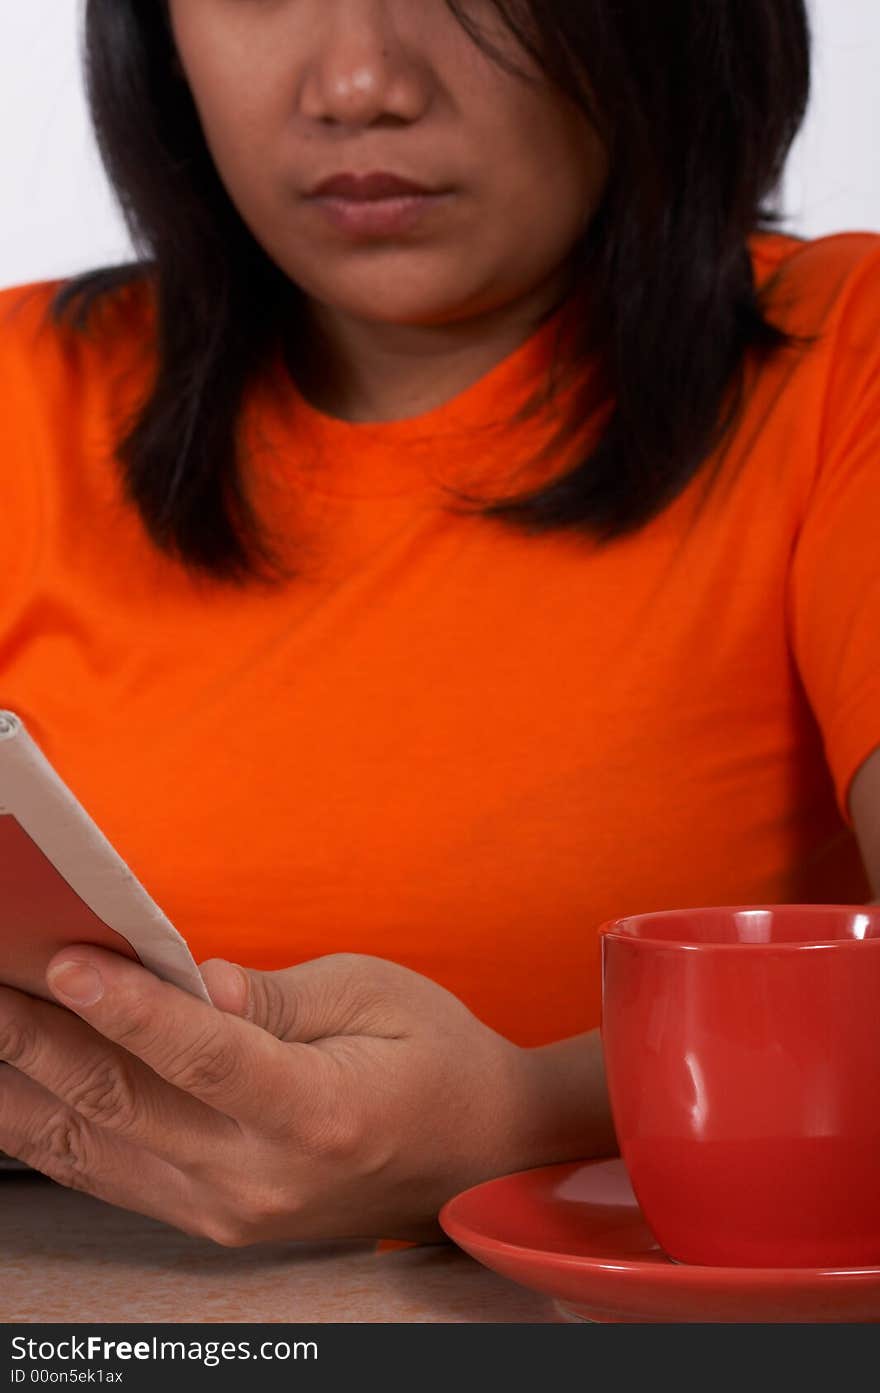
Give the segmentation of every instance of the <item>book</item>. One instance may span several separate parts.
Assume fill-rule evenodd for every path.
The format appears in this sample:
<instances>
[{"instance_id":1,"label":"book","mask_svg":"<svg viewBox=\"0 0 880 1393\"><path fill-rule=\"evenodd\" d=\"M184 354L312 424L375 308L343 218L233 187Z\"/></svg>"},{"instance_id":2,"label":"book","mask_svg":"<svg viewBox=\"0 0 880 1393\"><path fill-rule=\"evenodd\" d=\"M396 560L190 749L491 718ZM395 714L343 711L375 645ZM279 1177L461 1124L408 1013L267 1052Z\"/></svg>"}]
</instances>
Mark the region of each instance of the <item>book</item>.
<instances>
[{"instance_id":1,"label":"book","mask_svg":"<svg viewBox=\"0 0 880 1393\"><path fill-rule=\"evenodd\" d=\"M188 946L52 766L15 713L0 710L0 983L52 1000L45 981L45 970L53 954L66 944L92 943L136 960L159 977L206 1001L210 999ZM0 1151L0 1174L27 1171L30 1167Z\"/></svg>"},{"instance_id":2,"label":"book","mask_svg":"<svg viewBox=\"0 0 880 1393\"><path fill-rule=\"evenodd\" d=\"M159 977L206 1001L210 999L187 943L150 896L47 759L15 712L0 710L0 983L52 1000L44 979L50 957L67 944L88 943L107 948L136 960Z\"/></svg>"}]
</instances>

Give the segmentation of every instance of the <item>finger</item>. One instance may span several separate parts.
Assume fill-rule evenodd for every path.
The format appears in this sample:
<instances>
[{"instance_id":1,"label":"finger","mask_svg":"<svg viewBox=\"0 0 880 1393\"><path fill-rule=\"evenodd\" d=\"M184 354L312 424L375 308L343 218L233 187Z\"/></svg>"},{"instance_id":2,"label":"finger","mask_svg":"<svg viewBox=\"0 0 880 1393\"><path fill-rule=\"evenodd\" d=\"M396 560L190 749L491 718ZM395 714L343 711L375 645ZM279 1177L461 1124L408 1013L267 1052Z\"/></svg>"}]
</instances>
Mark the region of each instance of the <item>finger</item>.
<instances>
[{"instance_id":1,"label":"finger","mask_svg":"<svg viewBox=\"0 0 880 1393\"><path fill-rule=\"evenodd\" d=\"M110 1042L68 1010L10 989L0 987L0 1058L73 1109L83 1120L181 1166L195 1165L219 1145L240 1135L240 1128L230 1118L168 1084L134 1056Z\"/></svg>"},{"instance_id":2,"label":"finger","mask_svg":"<svg viewBox=\"0 0 880 1393\"><path fill-rule=\"evenodd\" d=\"M39 1085L9 1066L0 1068L0 1149L63 1185L196 1234L201 1232L192 1185L181 1171L169 1163L95 1128Z\"/></svg>"},{"instance_id":3,"label":"finger","mask_svg":"<svg viewBox=\"0 0 880 1393\"><path fill-rule=\"evenodd\" d=\"M295 968L269 972L247 969L222 959L213 959L200 964L200 971L212 1001L218 1008L248 1021L280 1040L311 1042L335 1031L312 1032L313 1001L314 993L309 990L309 964ZM294 1021L307 1033L297 1036L293 1027ZM337 1017L340 1009L340 995L337 991Z\"/></svg>"},{"instance_id":4,"label":"finger","mask_svg":"<svg viewBox=\"0 0 880 1393\"><path fill-rule=\"evenodd\" d=\"M46 978L53 994L106 1038L122 1046L170 1084L234 1119L259 1131L289 1123L290 1116L326 1104L326 1064L316 1052L303 1046L283 1044L250 1022L234 1017L166 982L131 961L87 944L63 949L50 963Z\"/></svg>"},{"instance_id":5,"label":"finger","mask_svg":"<svg viewBox=\"0 0 880 1393\"><path fill-rule=\"evenodd\" d=\"M256 1024L281 1040L313 1044L345 1036L398 1039L406 1031L426 989L438 990L418 974L391 962L365 955L333 954L275 972L260 972L215 959L199 965L210 996L217 1006Z\"/></svg>"},{"instance_id":6,"label":"finger","mask_svg":"<svg viewBox=\"0 0 880 1393\"><path fill-rule=\"evenodd\" d=\"M248 984L245 970L225 959L211 959L199 964L199 970L212 1002L219 1010L239 1016L247 1017L248 993Z\"/></svg>"}]
</instances>

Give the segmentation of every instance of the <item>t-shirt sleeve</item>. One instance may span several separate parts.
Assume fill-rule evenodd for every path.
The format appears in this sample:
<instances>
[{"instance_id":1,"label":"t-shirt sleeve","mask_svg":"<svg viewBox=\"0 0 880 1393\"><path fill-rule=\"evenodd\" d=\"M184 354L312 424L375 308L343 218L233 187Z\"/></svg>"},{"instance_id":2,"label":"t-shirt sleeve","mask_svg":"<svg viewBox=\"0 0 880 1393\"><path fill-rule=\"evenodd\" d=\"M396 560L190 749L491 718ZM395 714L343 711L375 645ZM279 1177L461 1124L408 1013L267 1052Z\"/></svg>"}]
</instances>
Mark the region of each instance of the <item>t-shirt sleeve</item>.
<instances>
[{"instance_id":1,"label":"t-shirt sleeve","mask_svg":"<svg viewBox=\"0 0 880 1393\"><path fill-rule=\"evenodd\" d=\"M790 609L794 655L811 705L820 726L841 812L851 824L847 803L851 782L863 762L880 744L880 241L878 237L866 256L860 259L834 315L815 474L792 560Z\"/></svg>"}]
</instances>

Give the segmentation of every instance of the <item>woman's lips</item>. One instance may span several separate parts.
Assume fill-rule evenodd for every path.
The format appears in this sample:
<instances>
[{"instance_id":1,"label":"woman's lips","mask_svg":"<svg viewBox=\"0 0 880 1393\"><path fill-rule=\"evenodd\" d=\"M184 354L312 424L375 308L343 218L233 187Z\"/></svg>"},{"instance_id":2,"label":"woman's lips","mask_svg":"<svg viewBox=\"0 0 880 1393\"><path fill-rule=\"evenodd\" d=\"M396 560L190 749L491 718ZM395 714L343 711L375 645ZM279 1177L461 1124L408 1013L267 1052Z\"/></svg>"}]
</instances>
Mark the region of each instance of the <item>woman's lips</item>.
<instances>
[{"instance_id":1,"label":"woman's lips","mask_svg":"<svg viewBox=\"0 0 880 1393\"><path fill-rule=\"evenodd\" d=\"M322 195L309 199L314 206L336 230L353 237L384 237L402 235L413 230L430 214L446 203L453 195L443 194L413 194L364 200Z\"/></svg>"},{"instance_id":2,"label":"woman's lips","mask_svg":"<svg viewBox=\"0 0 880 1393\"><path fill-rule=\"evenodd\" d=\"M451 196L450 191L428 189L400 176L385 172L377 172L365 175L340 174L325 180L314 188L308 198L336 230L353 237L385 237L399 235L412 231L423 219Z\"/></svg>"},{"instance_id":3,"label":"woman's lips","mask_svg":"<svg viewBox=\"0 0 880 1393\"><path fill-rule=\"evenodd\" d=\"M402 176L386 171L377 171L366 174L341 173L327 178L312 189L311 194L357 200L375 200L401 196L429 194L437 191Z\"/></svg>"}]
</instances>

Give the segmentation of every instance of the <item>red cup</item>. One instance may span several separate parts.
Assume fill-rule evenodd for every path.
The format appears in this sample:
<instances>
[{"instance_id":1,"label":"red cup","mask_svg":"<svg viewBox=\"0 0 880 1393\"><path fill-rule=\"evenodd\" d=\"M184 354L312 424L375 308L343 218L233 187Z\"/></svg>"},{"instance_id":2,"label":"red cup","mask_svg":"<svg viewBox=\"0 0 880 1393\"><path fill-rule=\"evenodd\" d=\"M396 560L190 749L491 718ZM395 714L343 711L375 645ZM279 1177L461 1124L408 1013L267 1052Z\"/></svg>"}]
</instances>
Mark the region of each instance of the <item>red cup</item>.
<instances>
[{"instance_id":1,"label":"red cup","mask_svg":"<svg viewBox=\"0 0 880 1393\"><path fill-rule=\"evenodd\" d=\"M632 916L602 925L602 1032L610 1097L621 1152L644 1217L670 1258L689 1264L748 1267L860 1267L880 1265L880 907L782 906L681 910Z\"/></svg>"}]
</instances>

